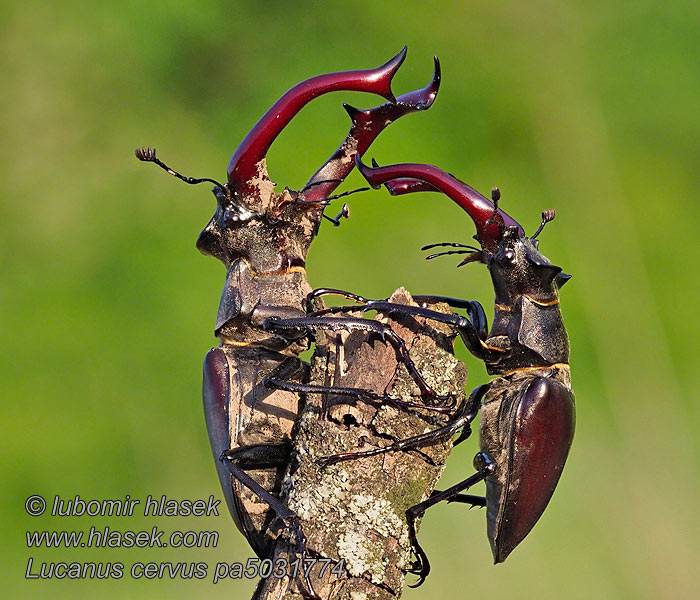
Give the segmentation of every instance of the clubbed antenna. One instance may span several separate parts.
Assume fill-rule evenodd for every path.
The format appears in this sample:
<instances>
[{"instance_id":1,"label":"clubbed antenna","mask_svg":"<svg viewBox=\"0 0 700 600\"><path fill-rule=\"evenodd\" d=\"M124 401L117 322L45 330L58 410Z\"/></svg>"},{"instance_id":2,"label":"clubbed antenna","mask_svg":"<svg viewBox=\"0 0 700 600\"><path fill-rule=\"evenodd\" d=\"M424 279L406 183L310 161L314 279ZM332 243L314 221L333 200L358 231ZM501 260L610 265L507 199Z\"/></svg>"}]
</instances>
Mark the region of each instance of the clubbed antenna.
<instances>
[{"instance_id":1,"label":"clubbed antenna","mask_svg":"<svg viewBox=\"0 0 700 600\"><path fill-rule=\"evenodd\" d=\"M493 205L493 211L491 215L485 224L489 225L493 223L496 224L499 230L499 236L501 236L505 227L503 219L499 213L498 204L501 197L500 189L497 187L493 187L491 191L491 197Z\"/></svg>"},{"instance_id":2,"label":"clubbed antenna","mask_svg":"<svg viewBox=\"0 0 700 600\"><path fill-rule=\"evenodd\" d=\"M220 188L224 189L224 186L215 180L207 178L201 178L197 179L192 177L186 177L175 171L170 168L156 157L156 149L148 147L135 148L135 156L141 161L148 162L152 162L159 166L173 176L189 184L197 184L205 182L213 183Z\"/></svg>"},{"instance_id":3,"label":"clubbed antenna","mask_svg":"<svg viewBox=\"0 0 700 600\"><path fill-rule=\"evenodd\" d=\"M531 239L536 239L541 232L544 228L546 224L554 219L556 215L555 209L549 209L542 212L542 221L540 225L536 231L531 237Z\"/></svg>"},{"instance_id":4,"label":"clubbed antenna","mask_svg":"<svg viewBox=\"0 0 700 600\"><path fill-rule=\"evenodd\" d=\"M348 203L344 203L342 208L339 214L335 218L331 218L324 214L323 217L324 218L332 223L336 227L340 225L340 218L349 218L349 208L347 204Z\"/></svg>"}]
</instances>

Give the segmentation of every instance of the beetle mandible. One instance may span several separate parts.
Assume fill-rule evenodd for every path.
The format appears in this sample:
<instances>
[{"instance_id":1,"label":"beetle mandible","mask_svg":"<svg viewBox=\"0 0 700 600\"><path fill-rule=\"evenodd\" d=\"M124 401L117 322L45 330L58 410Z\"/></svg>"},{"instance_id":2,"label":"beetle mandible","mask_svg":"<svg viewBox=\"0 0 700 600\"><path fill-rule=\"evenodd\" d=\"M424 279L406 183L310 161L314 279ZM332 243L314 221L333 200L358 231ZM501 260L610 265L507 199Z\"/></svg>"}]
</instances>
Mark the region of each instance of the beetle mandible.
<instances>
[{"instance_id":1,"label":"beetle mandible","mask_svg":"<svg viewBox=\"0 0 700 600\"><path fill-rule=\"evenodd\" d=\"M499 377L475 389L446 426L378 449L334 455L324 460L327 464L389 451L413 448L462 430L454 445L470 436L470 425L481 407L480 450L474 461L477 473L443 492L434 492L430 498L406 511L416 560L411 571L419 576L419 586L428 574L431 566L415 535L414 523L428 508L443 500L463 502L487 508L487 532L495 563L502 562L527 535L545 510L561 475L574 434L575 408L569 368L569 342L559 306L559 289L571 278L540 253L538 236L547 222L554 218L554 210L543 212L540 227L529 238L514 219L498 208L499 189L492 190L492 202L461 181L431 165L402 164L368 167L356 156L357 167L373 188L384 184L392 195L421 191L438 191L447 195L468 213L476 225L479 248L459 243L430 244L424 250L443 245L457 249L430 255L468 254L458 266L478 261L487 265L495 292L495 317L488 333L485 314L479 302L436 296L414 296L424 306L410 307L365 298L337 290L331 290L361 303L357 306L328 308L324 313L359 309L426 317L454 326L470 352L485 362L488 373ZM456 313L447 315L430 310L426 305L437 300L468 311L469 319ZM459 493L481 480L486 480L486 498ZM330 292L322 289L312 292L312 298Z\"/></svg>"},{"instance_id":2,"label":"beetle mandible","mask_svg":"<svg viewBox=\"0 0 700 600\"><path fill-rule=\"evenodd\" d=\"M312 291L306 280L305 258L323 217L337 225L341 216L347 216L347 207L333 220L322 213L330 201L348 193L330 196L354 168L354 154L362 154L385 127L403 115L431 107L439 88L440 74L437 58L433 77L428 87L394 98L390 82L405 58L406 47L380 68L319 75L295 85L278 100L253 127L230 159L227 183L184 177L161 162L151 148L136 149L138 159L155 163L186 183L214 182L213 192L217 201L216 212L197 240L197 249L222 261L228 270L214 331L221 344L209 352L204 363L203 397L207 427L222 489L233 519L259 557L268 558L277 535L269 527L276 516L293 530L303 554L303 534L296 517L278 498L281 481L290 460L292 429L300 411L300 392L328 392L327 387L306 385L307 366L298 355L309 347L309 335L316 329L373 329L402 352L389 327L359 319L306 318L306 297ZM287 188L277 195L268 175L265 156L272 143L290 121L311 100L330 91L363 91L383 96L388 102L369 110L359 110L345 104L353 125L341 146L298 193ZM412 373L418 384L431 391L417 372ZM367 390L342 390L362 397Z\"/></svg>"}]
</instances>

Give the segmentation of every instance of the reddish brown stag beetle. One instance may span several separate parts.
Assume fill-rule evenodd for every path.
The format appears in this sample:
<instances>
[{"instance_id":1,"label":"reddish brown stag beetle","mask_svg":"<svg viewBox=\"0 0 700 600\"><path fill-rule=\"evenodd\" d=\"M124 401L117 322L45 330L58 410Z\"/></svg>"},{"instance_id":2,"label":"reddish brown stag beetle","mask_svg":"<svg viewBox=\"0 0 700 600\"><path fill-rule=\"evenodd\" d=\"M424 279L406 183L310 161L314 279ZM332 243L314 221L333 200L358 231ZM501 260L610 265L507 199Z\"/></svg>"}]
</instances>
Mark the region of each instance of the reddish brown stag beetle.
<instances>
[{"instance_id":1,"label":"reddish brown stag beetle","mask_svg":"<svg viewBox=\"0 0 700 600\"><path fill-rule=\"evenodd\" d=\"M323 314L357 309L406 314L433 319L454 326L471 353L485 362L488 373L500 377L474 390L447 426L373 450L328 456L327 463L419 446L461 431L455 445L470 436L470 425L481 407L480 450L474 462L477 473L443 492L434 491L430 498L406 511L416 560L410 571L419 576L419 586L431 570L427 557L416 540L414 523L427 509L441 501L456 501L487 507L487 532L496 564L503 561L527 535L545 510L562 472L574 434L575 410L569 367L569 343L559 305L559 289L570 277L538 251L538 236L555 211L544 211L539 229L529 238L515 220L498 208L499 192L494 188L491 202L461 181L431 165L403 164L370 168L356 156L358 168L373 188L385 184L393 196L418 191L438 191L446 194L467 212L476 225L479 248L459 243L430 244L422 249L444 246L457 248L428 256L467 254L459 266L472 262L483 262L489 270L495 292L495 317L489 333L483 307L477 302L437 296L413 296L422 306L410 307L372 300L338 290L316 289L312 297L334 292L359 302L360 306L329 308ZM454 313L449 315L430 310L426 304L439 301L467 311L469 318ZM485 478L486 498L459 493Z\"/></svg>"},{"instance_id":2,"label":"reddish brown stag beetle","mask_svg":"<svg viewBox=\"0 0 700 600\"><path fill-rule=\"evenodd\" d=\"M301 409L299 392L314 393L329 391L327 387L306 385L307 365L299 359L299 353L307 349L314 329L362 329L375 332L394 346L400 358L408 354L402 340L387 326L360 318L307 317L305 300L311 289L306 280L305 258L323 217L338 225L340 217L347 216L347 207L333 220L322 213L330 201L350 193L330 195L355 167L354 154L363 154L382 130L400 116L431 107L439 88L440 74L437 58L433 77L428 87L394 98L390 82L405 58L406 48L380 68L319 75L296 85L283 95L249 132L230 159L227 183L183 177L156 158L155 150L144 148L135 150L139 160L153 162L188 184L211 182L217 202L216 212L197 240L197 249L222 261L228 270L214 331L221 344L209 352L204 363L203 400L208 431L222 489L234 521L259 557L269 558L276 535L270 525L277 516L294 532L300 551L304 554L304 537L296 516L278 499L281 481L290 460L292 429ZM352 128L339 148L298 193L287 188L278 194L268 175L265 156L273 141L297 113L312 99L332 91L364 91L384 97L388 102L366 111L344 105L352 120ZM426 394L432 392L415 368L411 373ZM335 389L336 393L372 396L367 390Z\"/></svg>"}]
</instances>

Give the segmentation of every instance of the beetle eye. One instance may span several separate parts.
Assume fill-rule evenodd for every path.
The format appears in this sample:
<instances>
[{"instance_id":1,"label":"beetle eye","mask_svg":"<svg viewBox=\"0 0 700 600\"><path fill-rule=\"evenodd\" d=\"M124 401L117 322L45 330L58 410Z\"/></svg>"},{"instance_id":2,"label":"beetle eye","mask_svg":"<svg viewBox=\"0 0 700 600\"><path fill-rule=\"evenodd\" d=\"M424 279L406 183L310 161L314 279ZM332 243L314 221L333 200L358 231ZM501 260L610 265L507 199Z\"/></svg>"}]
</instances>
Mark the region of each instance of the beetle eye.
<instances>
[{"instance_id":1,"label":"beetle eye","mask_svg":"<svg viewBox=\"0 0 700 600\"><path fill-rule=\"evenodd\" d=\"M225 209L223 218L224 222L227 227L232 227L234 223L240 220L239 216L239 212L234 208L229 208Z\"/></svg>"}]
</instances>

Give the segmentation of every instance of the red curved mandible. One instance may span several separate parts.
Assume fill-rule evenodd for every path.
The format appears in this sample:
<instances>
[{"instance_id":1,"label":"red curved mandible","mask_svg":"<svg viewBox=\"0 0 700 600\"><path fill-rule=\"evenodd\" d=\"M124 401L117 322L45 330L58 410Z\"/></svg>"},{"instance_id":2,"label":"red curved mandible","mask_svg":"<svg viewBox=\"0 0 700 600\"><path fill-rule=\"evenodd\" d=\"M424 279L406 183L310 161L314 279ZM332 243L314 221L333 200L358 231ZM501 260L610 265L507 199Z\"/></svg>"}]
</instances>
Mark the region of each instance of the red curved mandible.
<instances>
[{"instance_id":1,"label":"red curved mandible","mask_svg":"<svg viewBox=\"0 0 700 600\"><path fill-rule=\"evenodd\" d=\"M393 193L400 194L416 191L429 191L431 185L434 190L445 193L469 214L476 226L478 239L484 250L493 251L497 245L501 235L498 223L492 222L487 224L493 213L493 204L478 192L449 174L432 165L412 163L397 164L372 168L362 163L360 157L356 154L356 166L372 187L378 187L386 182ZM506 213L499 209L498 213L503 219L505 226L517 226L521 234L525 235L522 227ZM428 185L411 188L420 182Z\"/></svg>"},{"instance_id":2,"label":"red curved mandible","mask_svg":"<svg viewBox=\"0 0 700 600\"><path fill-rule=\"evenodd\" d=\"M272 143L284 128L305 105L318 96L334 91L363 91L377 94L391 101L395 100L391 87L391 80L406 57L406 46L398 54L385 64L375 69L348 71L322 75L310 78L294 86L288 91L271 107L248 133L231 158L228 169L228 181L233 190L244 195L255 189L248 184L258 173L258 164L265 156Z\"/></svg>"},{"instance_id":3,"label":"red curved mandible","mask_svg":"<svg viewBox=\"0 0 700 600\"><path fill-rule=\"evenodd\" d=\"M352 126L344 142L320 169L311 178L304 189L313 184L303 195L307 202L319 201L332 193L356 166L351 155L355 153L363 155L379 134L394 121L407 114L428 109L433 104L439 89L441 78L440 64L438 58L434 56L434 71L431 81L426 87L398 96L395 101L391 101L370 109L361 110L345 104L344 107L352 119ZM328 181L319 185L313 183L324 181Z\"/></svg>"}]
</instances>

